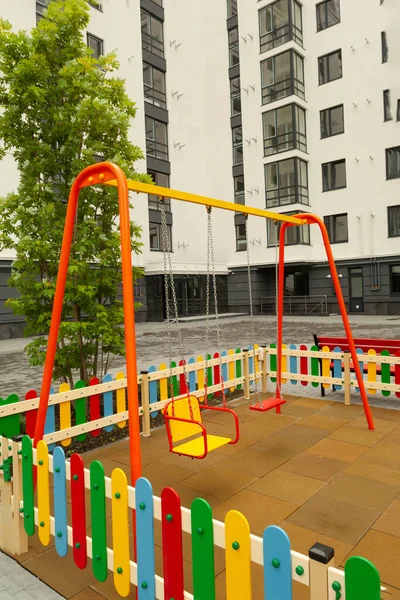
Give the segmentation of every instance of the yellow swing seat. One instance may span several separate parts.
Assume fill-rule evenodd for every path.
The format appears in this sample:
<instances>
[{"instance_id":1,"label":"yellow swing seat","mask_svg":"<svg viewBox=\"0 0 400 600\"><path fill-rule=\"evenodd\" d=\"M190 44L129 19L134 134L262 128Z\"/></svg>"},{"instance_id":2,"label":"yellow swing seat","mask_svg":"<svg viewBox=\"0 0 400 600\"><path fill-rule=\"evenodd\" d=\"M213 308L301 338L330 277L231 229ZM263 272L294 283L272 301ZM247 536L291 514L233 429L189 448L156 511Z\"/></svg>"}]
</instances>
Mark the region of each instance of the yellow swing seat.
<instances>
[{"instance_id":1,"label":"yellow swing seat","mask_svg":"<svg viewBox=\"0 0 400 600\"><path fill-rule=\"evenodd\" d=\"M205 405L201 406L197 397L193 396L182 398L168 402L164 409L164 416L166 424L169 443L170 448L170 452L181 455L199 459L205 458L209 452L225 445L238 443L239 435L239 424L237 415L233 410L223 407L217 407ZM203 409L223 411L231 413L234 417L236 430L236 435L234 439L228 437L212 435L208 435L203 423L201 411Z\"/></svg>"}]
</instances>

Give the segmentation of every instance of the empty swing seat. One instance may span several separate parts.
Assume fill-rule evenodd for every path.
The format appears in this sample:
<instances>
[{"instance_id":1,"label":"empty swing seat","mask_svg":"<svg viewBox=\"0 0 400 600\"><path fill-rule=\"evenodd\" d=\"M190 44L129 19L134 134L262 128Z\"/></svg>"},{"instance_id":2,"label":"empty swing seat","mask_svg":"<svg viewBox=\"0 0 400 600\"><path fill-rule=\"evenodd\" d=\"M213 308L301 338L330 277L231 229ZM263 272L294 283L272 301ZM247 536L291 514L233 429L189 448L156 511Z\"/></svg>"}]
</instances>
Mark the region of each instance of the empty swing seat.
<instances>
[{"instance_id":1,"label":"empty swing seat","mask_svg":"<svg viewBox=\"0 0 400 600\"><path fill-rule=\"evenodd\" d=\"M239 439L239 424L237 414L232 410L227 408L204 405L200 405L198 398L194 396L191 396L172 401L172 400L164 407L164 416L166 424L170 450L173 453L193 458L202 459L206 457L208 452L229 444L235 444ZM228 437L212 435L207 434L202 418L201 410L216 410L222 412L231 413L234 418L235 424L236 434L234 439Z\"/></svg>"}]
</instances>

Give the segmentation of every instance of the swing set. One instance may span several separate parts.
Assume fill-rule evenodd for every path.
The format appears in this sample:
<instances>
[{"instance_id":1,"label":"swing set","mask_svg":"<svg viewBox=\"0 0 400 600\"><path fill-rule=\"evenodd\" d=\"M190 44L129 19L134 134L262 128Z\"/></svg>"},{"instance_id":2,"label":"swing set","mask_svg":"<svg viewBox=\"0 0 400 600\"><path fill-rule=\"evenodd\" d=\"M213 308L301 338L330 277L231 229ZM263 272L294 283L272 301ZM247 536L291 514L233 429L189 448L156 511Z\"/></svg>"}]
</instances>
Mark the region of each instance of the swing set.
<instances>
[{"instance_id":1,"label":"swing set","mask_svg":"<svg viewBox=\"0 0 400 600\"><path fill-rule=\"evenodd\" d=\"M207 329L206 342L209 343L210 267L212 274L218 350L220 350L220 336L211 215L211 209L215 208L242 213L246 216L246 237L247 233L247 217L251 215L274 220L276 224L281 223L279 243L279 270L277 290L277 367L275 398L261 401L258 393L256 376L255 383L257 400L250 409L264 411L275 408L278 414L284 401L281 392L282 364L282 334L284 279L284 242L287 227L314 223L320 228L331 272L332 279L345 330L369 429L374 430L373 420L368 402L340 284L325 225L319 217L308 213L290 216L249 206L241 205L129 180L125 176L121 168L112 163L104 162L89 166L81 172L73 183L69 197L47 349L34 440L34 447L43 438L66 282L80 190L85 187L101 184L117 187L119 204L125 339L130 447L130 468L132 486L141 475L141 459L139 409L137 377L134 302L130 232L129 191L157 195L162 199L169 198L205 206L207 210ZM203 405L189 393L185 364L183 359L187 393L185 397L171 400L165 407L165 419L171 452L194 458L204 458L208 452L225 445L237 443L239 436L238 418L234 411L227 407L223 379L221 383L222 407L207 405L207 388L205 384ZM171 291L178 331L178 341L183 360L182 339L180 333L166 221L165 210L162 205L162 226L167 318L167 326L170 327L169 288ZM229 412L234 418L236 433L234 438L208 435L201 417L201 411L205 409ZM249 253L248 264L250 307L251 317L253 312ZM172 344L170 330L168 335L170 358L172 354ZM254 327L252 332L254 349Z\"/></svg>"}]
</instances>

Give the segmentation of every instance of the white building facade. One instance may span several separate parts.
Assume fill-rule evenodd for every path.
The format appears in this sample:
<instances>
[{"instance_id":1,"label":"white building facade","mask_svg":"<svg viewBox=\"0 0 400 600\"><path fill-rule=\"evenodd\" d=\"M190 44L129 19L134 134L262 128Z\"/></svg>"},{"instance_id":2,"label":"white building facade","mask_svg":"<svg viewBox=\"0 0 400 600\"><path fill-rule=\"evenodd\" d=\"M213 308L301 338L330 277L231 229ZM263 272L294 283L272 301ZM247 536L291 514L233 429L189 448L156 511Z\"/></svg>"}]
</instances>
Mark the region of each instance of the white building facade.
<instances>
[{"instance_id":1,"label":"white building facade","mask_svg":"<svg viewBox=\"0 0 400 600\"><path fill-rule=\"evenodd\" d=\"M116 50L129 93L139 110L130 130L133 142L142 148L147 158L136 165L139 172L148 171L160 185L285 213L312 212L323 218L327 226L349 311L371 314L400 314L400 109L400 13L396 0L232 0L192 2L187 0L102 0L101 7L92 7L87 39L95 54ZM200 315L205 311L206 213L204 208L171 200L167 216L171 237L180 316ZM292 298L291 311L303 314L310 310L336 312L336 303L319 229L315 226L289 229L286 252L286 296ZM220 310L224 312L249 312L245 223L242 215L213 210L213 224ZM144 305L137 314L141 319L158 320L165 318L159 205L155 197L135 196L132 217L143 229L144 251L135 261L145 269L145 278L137 285L136 298ZM247 225L255 312L271 312L275 290L275 225L250 216ZM48 0L18 0L12 3L1 2L0 14L18 28L31 29L43 13ZM20 327L3 303L14 291L6 286L13 256L5 250L0 256L0 337L17 335ZM17 188L18 174L10 156L0 163L0 196Z\"/></svg>"}]
</instances>

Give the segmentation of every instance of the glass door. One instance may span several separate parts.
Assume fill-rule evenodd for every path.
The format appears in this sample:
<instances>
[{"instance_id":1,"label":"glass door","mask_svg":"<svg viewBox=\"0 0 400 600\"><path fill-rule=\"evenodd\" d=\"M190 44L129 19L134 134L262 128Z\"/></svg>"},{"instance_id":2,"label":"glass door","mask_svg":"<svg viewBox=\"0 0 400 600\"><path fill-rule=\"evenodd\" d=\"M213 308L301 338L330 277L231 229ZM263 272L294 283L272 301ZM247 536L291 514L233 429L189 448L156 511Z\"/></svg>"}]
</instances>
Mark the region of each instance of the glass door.
<instances>
[{"instance_id":1,"label":"glass door","mask_svg":"<svg viewBox=\"0 0 400 600\"><path fill-rule=\"evenodd\" d=\"M349 271L349 282L350 312L364 312L364 304L363 281L363 268L350 268Z\"/></svg>"}]
</instances>

